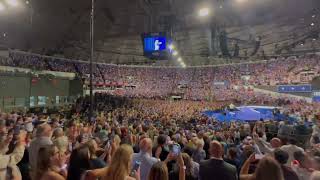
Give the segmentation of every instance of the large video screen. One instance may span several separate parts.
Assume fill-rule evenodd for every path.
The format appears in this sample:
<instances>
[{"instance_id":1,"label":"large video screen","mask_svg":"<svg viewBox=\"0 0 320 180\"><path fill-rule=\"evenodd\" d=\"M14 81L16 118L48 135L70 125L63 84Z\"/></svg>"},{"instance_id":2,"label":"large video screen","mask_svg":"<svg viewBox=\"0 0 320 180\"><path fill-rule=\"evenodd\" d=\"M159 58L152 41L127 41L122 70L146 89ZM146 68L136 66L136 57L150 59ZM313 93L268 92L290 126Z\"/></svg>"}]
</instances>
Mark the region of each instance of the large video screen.
<instances>
[{"instance_id":1,"label":"large video screen","mask_svg":"<svg viewBox=\"0 0 320 180\"><path fill-rule=\"evenodd\" d=\"M144 37L144 51L147 52L161 51L166 50L166 37L158 36L155 36L151 37Z\"/></svg>"},{"instance_id":2,"label":"large video screen","mask_svg":"<svg viewBox=\"0 0 320 180\"><path fill-rule=\"evenodd\" d=\"M155 33L146 33L142 34L142 40L144 52L144 56L145 56L151 59L155 59L159 60L164 59L168 59L168 50L167 45L171 43L170 38L168 38L164 32L159 32Z\"/></svg>"}]
</instances>

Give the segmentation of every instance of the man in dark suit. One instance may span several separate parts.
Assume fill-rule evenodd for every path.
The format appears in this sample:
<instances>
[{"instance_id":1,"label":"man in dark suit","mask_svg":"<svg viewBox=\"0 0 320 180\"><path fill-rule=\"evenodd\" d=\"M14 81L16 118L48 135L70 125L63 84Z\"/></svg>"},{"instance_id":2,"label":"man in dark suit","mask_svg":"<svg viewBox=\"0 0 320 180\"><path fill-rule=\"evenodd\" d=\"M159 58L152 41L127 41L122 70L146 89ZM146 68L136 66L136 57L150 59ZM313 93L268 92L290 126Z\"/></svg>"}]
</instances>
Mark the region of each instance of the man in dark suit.
<instances>
[{"instance_id":1,"label":"man in dark suit","mask_svg":"<svg viewBox=\"0 0 320 180\"><path fill-rule=\"evenodd\" d=\"M223 148L221 144L217 141L212 141L210 144L209 154L210 152L211 158L207 160L200 162L200 168L199 170L200 180L237 180L237 171L236 167L228 163L223 160Z\"/></svg>"}]
</instances>

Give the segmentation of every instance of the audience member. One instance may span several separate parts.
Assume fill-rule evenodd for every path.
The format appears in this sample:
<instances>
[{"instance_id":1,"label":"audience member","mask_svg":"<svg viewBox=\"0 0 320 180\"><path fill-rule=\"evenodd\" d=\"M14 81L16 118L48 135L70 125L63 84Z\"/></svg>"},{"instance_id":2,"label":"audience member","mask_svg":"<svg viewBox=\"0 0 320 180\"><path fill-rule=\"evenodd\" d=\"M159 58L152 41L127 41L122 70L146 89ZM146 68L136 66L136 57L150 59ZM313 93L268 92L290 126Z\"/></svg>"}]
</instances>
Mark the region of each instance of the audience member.
<instances>
[{"instance_id":1,"label":"audience member","mask_svg":"<svg viewBox=\"0 0 320 180\"><path fill-rule=\"evenodd\" d=\"M40 148L44 147L48 145L52 145L53 144L51 139L52 133L52 129L50 125L45 123L40 125L36 128L36 137L31 141L29 149L29 158L30 166L32 174L37 170L37 166L36 164L38 161L38 153L40 149Z\"/></svg>"},{"instance_id":2,"label":"audience member","mask_svg":"<svg viewBox=\"0 0 320 180\"><path fill-rule=\"evenodd\" d=\"M284 176L284 180L299 180L299 178L295 172L293 171L291 167L286 165L288 160L289 156L287 152L280 149L275 149L274 152L274 157L280 165Z\"/></svg>"},{"instance_id":3,"label":"audience member","mask_svg":"<svg viewBox=\"0 0 320 180\"><path fill-rule=\"evenodd\" d=\"M240 174L240 180L271 180L269 179L276 180L284 180L283 174L280 166L278 162L271 157L266 156L260 160L259 161L258 165L254 173L255 174L249 174L249 164L255 160L255 155L253 154L247 159L242 168Z\"/></svg>"},{"instance_id":4,"label":"audience member","mask_svg":"<svg viewBox=\"0 0 320 180\"><path fill-rule=\"evenodd\" d=\"M212 180L217 179L233 180L237 180L237 171L236 167L226 162L222 159L224 154L222 145L217 141L213 141L210 143L210 147L209 152L211 156L211 159L200 162L200 167L199 176L201 180Z\"/></svg>"},{"instance_id":5,"label":"audience member","mask_svg":"<svg viewBox=\"0 0 320 180\"><path fill-rule=\"evenodd\" d=\"M65 155L60 153L57 147L53 145L48 145L48 146L40 148L38 155L37 169L36 172L35 179L44 180L65 180L67 176L67 171L66 167L67 167Z\"/></svg>"},{"instance_id":6,"label":"audience member","mask_svg":"<svg viewBox=\"0 0 320 180\"><path fill-rule=\"evenodd\" d=\"M152 140L149 138L145 138L140 141L139 146L140 152L136 154L137 153L133 154L132 162L133 166L137 160L138 161L141 163L140 170L140 179L143 180L147 180L148 176L149 173L153 165L159 161L159 160L153 157L152 156Z\"/></svg>"}]
</instances>

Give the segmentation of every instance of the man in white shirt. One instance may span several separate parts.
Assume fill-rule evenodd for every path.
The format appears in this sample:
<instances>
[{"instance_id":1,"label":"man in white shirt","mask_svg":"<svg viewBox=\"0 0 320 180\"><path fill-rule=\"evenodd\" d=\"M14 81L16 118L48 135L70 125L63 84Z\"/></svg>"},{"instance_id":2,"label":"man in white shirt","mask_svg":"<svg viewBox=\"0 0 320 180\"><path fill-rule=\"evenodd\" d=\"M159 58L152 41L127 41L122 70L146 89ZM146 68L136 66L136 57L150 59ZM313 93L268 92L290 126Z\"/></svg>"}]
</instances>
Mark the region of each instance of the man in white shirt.
<instances>
[{"instance_id":1,"label":"man in white shirt","mask_svg":"<svg viewBox=\"0 0 320 180\"><path fill-rule=\"evenodd\" d=\"M253 139L256 144L261 152L261 153L266 154L272 154L274 150L275 149L280 147L281 145L281 140L278 138L272 138L270 142L271 143L269 143L262 138L256 136L255 135Z\"/></svg>"},{"instance_id":2,"label":"man in white shirt","mask_svg":"<svg viewBox=\"0 0 320 180\"><path fill-rule=\"evenodd\" d=\"M288 153L289 155L288 161L287 161L286 165L289 166L290 166L291 163L294 159L294 153L298 151L304 152L304 149L300 147L296 146L296 140L292 138L289 140L289 144L287 145L282 146L280 149Z\"/></svg>"},{"instance_id":3,"label":"man in white shirt","mask_svg":"<svg viewBox=\"0 0 320 180\"><path fill-rule=\"evenodd\" d=\"M294 159L295 159L291 164L292 169L295 171L298 176L300 180L310 180L310 177L312 173L314 170L312 166L312 162L310 158L305 152L297 151L294 154Z\"/></svg>"}]
</instances>

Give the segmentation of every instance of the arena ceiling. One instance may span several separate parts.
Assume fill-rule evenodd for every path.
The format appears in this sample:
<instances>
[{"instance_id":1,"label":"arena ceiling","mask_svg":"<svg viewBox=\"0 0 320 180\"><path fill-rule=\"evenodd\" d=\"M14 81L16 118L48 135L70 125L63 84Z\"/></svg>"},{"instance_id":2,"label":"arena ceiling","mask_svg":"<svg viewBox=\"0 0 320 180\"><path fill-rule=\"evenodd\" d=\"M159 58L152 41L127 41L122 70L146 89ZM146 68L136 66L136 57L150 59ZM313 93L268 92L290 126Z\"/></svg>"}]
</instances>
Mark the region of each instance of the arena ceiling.
<instances>
[{"instance_id":1,"label":"arena ceiling","mask_svg":"<svg viewBox=\"0 0 320 180\"><path fill-rule=\"evenodd\" d=\"M203 26L204 23L217 23L224 26L237 26L247 24L261 23L285 17L294 21L301 16L307 13L318 12L320 7L319 0L227 0L95 0L96 4L95 23L95 38L99 40L130 35L135 35L146 32L168 31L169 27L175 30L180 30L186 28L197 28ZM16 7L9 7L0 13L0 31L2 35L0 43L12 48L16 48L25 50L30 49L38 49L62 48L71 41L81 41L88 42L89 38L89 29L91 0L29 0L27 5L26 1L18 0L20 4ZM209 20L205 20L197 18L197 12L199 8L205 6L211 8L213 17Z\"/></svg>"}]
</instances>

